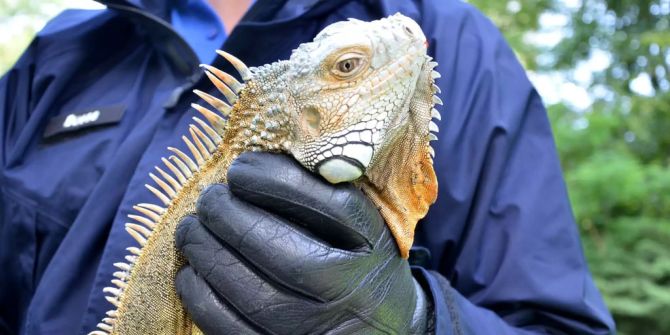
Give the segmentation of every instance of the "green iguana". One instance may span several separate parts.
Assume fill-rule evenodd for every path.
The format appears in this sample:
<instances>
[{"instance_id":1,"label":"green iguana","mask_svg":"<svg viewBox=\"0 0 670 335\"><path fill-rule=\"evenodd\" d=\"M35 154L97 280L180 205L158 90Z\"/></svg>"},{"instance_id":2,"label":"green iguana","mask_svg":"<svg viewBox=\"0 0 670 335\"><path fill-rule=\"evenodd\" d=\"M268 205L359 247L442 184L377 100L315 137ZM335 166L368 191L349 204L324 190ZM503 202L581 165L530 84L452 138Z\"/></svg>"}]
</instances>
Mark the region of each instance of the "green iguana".
<instances>
[{"instance_id":1,"label":"green iguana","mask_svg":"<svg viewBox=\"0 0 670 335\"><path fill-rule=\"evenodd\" d=\"M114 307L91 334L185 334L200 333L186 313L175 291L174 277L185 261L174 247L175 228L182 217L195 211L195 203L202 189L210 184L226 182L226 173L232 161L243 151L268 151L289 153L306 168L319 174L331 183L354 182L376 204L397 242L401 256L407 258L413 239L415 226L436 199L437 183L433 167L433 151L429 144L438 128L430 118L441 118L433 104L441 104L434 80L440 75L432 69L437 65L427 54L427 41L418 24L403 15L398 14L368 23L352 19L330 25L317 35L313 42L302 44L294 51L289 59L250 69L239 60L223 51L217 52L230 62L240 74L243 82L211 66L203 65L206 74L229 103L196 89L196 94L216 109L218 113L196 104L192 105L207 121L194 117L195 123L190 126L190 138L182 136L191 156L175 148L168 148L174 155L162 159L164 167L156 167L156 174L149 174L157 186L145 185L161 201L161 205L141 203L135 206L136 214L128 216L135 222L126 224L126 230L139 242L140 247L129 247L127 261L113 264L120 270L114 273L113 286L103 290Z\"/></svg>"}]
</instances>

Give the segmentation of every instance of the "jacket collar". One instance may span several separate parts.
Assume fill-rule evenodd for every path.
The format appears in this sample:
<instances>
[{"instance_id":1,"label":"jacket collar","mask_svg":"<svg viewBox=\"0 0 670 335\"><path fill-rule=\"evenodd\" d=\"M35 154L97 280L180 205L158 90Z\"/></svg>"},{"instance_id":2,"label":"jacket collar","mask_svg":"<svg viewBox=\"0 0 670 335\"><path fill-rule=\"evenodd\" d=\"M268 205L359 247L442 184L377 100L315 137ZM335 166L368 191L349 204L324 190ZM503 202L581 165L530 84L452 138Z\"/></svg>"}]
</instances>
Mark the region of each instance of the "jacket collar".
<instances>
[{"instance_id":1,"label":"jacket collar","mask_svg":"<svg viewBox=\"0 0 670 335\"><path fill-rule=\"evenodd\" d=\"M308 32L303 29L313 30L317 27L309 23L345 5L354 0L256 0L227 39L222 48L236 55L243 56L248 65L255 66L270 62L288 55L293 46L309 40L318 30ZM200 81L202 72L198 68L199 61L197 56L188 44L170 25L170 14L173 8L185 0L95 0L98 2L136 22L173 64L175 70L181 73L193 83ZM271 46L279 47L273 54L257 53L258 48L264 48ZM219 59L214 65L229 70L227 63Z\"/></svg>"},{"instance_id":2,"label":"jacket collar","mask_svg":"<svg viewBox=\"0 0 670 335\"><path fill-rule=\"evenodd\" d=\"M110 8L131 8L159 18L169 22L169 18L170 10L180 1L186 1L184 0L94 0Z\"/></svg>"},{"instance_id":3,"label":"jacket collar","mask_svg":"<svg viewBox=\"0 0 670 335\"><path fill-rule=\"evenodd\" d=\"M251 16L248 15L244 18L263 19L265 20L272 19L283 21L287 19L295 18L299 17L308 12L316 6L322 6L322 3L328 3L332 6L346 1L310 0L256 0L248 12ZM170 12L174 7L190 0L94 0L111 8L132 8L139 11L159 18L169 23Z\"/></svg>"}]
</instances>

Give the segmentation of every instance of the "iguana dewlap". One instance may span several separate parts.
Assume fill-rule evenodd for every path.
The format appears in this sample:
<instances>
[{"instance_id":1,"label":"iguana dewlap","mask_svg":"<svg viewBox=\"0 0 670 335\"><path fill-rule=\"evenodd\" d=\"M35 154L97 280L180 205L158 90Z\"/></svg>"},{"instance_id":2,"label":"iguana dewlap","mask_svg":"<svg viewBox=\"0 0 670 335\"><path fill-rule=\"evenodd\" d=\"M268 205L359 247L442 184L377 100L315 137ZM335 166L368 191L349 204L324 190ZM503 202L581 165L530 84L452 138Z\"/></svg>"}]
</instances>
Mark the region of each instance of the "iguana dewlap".
<instances>
[{"instance_id":1,"label":"iguana dewlap","mask_svg":"<svg viewBox=\"0 0 670 335\"><path fill-rule=\"evenodd\" d=\"M351 20L330 25L317 35L313 42L300 45L289 59L255 68L248 68L238 59L224 52L218 51L238 70L243 82L211 66L204 66L207 75L229 103L200 91L194 91L217 111L193 104L206 120L195 117L188 136L182 136L190 154L175 148L167 148L172 152L150 176L154 184L145 186L158 197L160 204L138 204L125 229L139 242L140 247L129 247L126 261L113 264L120 270L114 273L113 286L104 289L108 299L115 307L91 334L186 334L199 333L184 310L174 289L174 277L185 261L173 246L175 229L181 218L195 211L195 203L202 189L210 184L226 182L226 173L232 161L243 151L269 151L289 153L305 167L333 183L354 182L376 204L396 239L401 257L407 258L413 239L415 226L436 199L437 187L429 141L436 138L437 127L430 118L441 118L433 106L442 102L434 94L440 91L432 82L440 75L432 69L437 65L426 53L426 39L419 26L409 18L398 14L372 22Z\"/></svg>"}]
</instances>

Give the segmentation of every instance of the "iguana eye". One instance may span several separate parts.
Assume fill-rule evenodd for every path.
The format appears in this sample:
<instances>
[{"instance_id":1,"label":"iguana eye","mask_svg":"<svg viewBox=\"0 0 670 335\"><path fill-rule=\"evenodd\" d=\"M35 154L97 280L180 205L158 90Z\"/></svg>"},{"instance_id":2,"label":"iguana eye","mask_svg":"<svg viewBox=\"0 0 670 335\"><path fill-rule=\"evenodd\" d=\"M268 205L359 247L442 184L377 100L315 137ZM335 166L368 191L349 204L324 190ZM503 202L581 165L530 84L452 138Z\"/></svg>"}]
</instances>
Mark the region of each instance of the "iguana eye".
<instances>
[{"instance_id":1,"label":"iguana eye","mask_svg":"<svg viewBox=\"0 0 670 335\"><path fill-rule=\"evenodd\" d=\"M338 58L332 71L334 75L343 78L348 78L353 76L359 73L365 63L365 58L361 55L356 53L356 54L349 53L343 55Z\"/></svg>"},{"instance_id":2,"label":"iguana eye","mask_svg":"<svg viewBox=\"0 0 670 335\"><path fill-rule=\"evenodd\" d=\"M337 65L337 70L343 73L348 73L354 70L358 65L360 61L360 59L356 58L352 58L341 61Z\"/></svg>"}]
</instances>

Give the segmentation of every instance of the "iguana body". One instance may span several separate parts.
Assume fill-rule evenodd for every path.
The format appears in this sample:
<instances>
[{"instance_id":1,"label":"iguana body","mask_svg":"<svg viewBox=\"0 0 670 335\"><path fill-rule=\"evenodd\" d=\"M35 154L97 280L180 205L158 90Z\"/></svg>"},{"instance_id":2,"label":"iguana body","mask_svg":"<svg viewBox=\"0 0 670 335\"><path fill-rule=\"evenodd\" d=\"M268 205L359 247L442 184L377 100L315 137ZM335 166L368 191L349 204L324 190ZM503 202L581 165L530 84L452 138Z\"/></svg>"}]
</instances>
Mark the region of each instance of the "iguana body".
<instances>
[{"instance_id":1,"label":"iguana body","mask_svg":"<svg viewBox=\"0 0 670 335\"><path fill-rule=\"evenodd\" d=\"M192 155L170 148L174 155L162 160L166 167L157 168L157 175L151 175L157 186L146 185L162 201L161 205L139 204L134 207L139 213L129 216L137 223L128 223L126 230L140 243L141 248L131 247L127 262L115 264L120 270L115 273L114 286L106 288L107 299L117 307L99 325L94 334L183 334L198 333L181 304L174 287L174 277L185 261L174 247L175 227L183 216L195 212L195 203L203 188L214 183L225 183L227 170L233 160L243 151L273 151L290 153L304 166L334 183L353 180L379 208L396 239L401 255L406 258L413 239L414 228L436 198L437 187L429 140L436 138L428 130L438 131L431 118L440 116L432 107L440 99L432 95L438 91L432 80L440 75L432 70L435 65L426 54L425 38L416 22L397 14L386 19L370 22L352 20L333 24L320 33L313 42L304 44L294 51L290 59L251 69L230 55L220 52L240 73L243 83L214 68L205 65L207 75L233 106L200 91L195 92L218 110L218 114L198 105L193 105L209 122L196 118L190 130L191 138L183 137Z\"/></svg>"}]
</instances>

